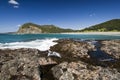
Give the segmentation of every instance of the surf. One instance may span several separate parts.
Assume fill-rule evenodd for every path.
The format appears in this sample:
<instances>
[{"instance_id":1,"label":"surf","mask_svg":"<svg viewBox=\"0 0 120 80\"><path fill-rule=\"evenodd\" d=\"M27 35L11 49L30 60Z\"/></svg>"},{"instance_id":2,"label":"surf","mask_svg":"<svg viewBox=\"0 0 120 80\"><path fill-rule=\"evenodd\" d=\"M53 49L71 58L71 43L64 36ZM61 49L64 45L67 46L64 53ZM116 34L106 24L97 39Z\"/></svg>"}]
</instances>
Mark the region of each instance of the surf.
<instances>
[{"instance_id":1,"label":"surf","mask_svg":"<svg viewBox=\"0 0 120 80\"><path fill-rule=\"evenodd\" d=\"M39 49L37 50L44 51L49 50L51 46L53 46L57 44L57 42L52 42L59 39L55 38L52 38L50 39L39 39L31 41L23 42L18 42L4 43L0 43L0 49L13 49L26 48Z\"/></svg>"}]
</instances>

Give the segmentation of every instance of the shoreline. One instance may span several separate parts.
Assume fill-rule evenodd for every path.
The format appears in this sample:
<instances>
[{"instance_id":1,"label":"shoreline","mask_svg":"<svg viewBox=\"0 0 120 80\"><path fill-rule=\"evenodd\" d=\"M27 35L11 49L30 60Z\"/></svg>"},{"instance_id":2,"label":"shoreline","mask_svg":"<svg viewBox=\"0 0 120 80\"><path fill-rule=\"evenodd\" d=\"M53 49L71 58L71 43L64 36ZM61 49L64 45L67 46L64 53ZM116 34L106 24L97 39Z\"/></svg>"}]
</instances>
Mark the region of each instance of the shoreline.
<instances>
[{"instance_id":1,"label":"shoreline","mask_svg":"<svg viewBox=\"0 0 120 80\"><path fill-rule=\"evenodd\" d=\"M62 33L33 33L36 34L102 34L107 35L105 34L109 35L113 35L111 34L115 35L114 34L120 35L120 32L64 32ZM1 34L16 34L18 33L0 33ZM21 34L17 34L19 35L23 35ZM23 34L24 35L24 32ZM31 34L31 33L30 32L30 34Z\"/></svg>"},{"instance_id":2,"label":"shoreline","mask_svg":"<svg viewBox=\"0 0 120 80\"><path fill-rule=\"evenodd\" d=\"M63 34L84 34L97 35L116 35L120 36L120 32L73 32L69 33L60 33Z\"/></svg>"}]
</instances>

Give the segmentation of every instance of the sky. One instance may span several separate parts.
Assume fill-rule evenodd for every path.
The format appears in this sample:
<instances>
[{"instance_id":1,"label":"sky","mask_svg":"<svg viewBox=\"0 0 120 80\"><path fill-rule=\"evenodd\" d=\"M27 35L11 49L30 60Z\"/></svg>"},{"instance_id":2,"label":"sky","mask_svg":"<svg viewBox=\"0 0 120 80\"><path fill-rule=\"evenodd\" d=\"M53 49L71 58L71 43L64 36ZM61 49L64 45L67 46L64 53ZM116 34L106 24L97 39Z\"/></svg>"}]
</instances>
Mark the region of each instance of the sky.
<instances>
[{"instance_id":1,"label":"sky","mask_svg":"<svg viewBox=\"0 0 120 80\"><path fill-rule=\"evenodd\" d=\"M81 29L97 24L113 19L119 19L120 17L120 0L0 0L0 33L7 32L12 32L17 31L20 26L25 23L30 22L42 25L49 24L51 25L52 24L62 28Z\"/></svg>"}]
</instances>

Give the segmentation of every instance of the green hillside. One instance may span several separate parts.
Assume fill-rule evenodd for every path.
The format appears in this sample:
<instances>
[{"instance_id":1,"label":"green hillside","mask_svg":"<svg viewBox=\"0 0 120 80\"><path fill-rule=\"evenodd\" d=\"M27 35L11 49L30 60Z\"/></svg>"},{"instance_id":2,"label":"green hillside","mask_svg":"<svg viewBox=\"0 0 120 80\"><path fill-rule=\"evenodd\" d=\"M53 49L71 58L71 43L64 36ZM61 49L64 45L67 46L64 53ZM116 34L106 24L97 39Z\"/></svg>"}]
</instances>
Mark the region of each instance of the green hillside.
<instances>
[{"instance_id":1,"label":"green hillside","mask_svg":"<svg viewBox=\"0 0 120 80\"><path fill-rule=\"evenodd\" d=\"M66 29L60 28L56 26L52 25L39 25L32 23L26 23L22 25L17 32L18 33L29 33L27 34L32 33L56 33L69 32L74 32L74 30L70 29Z\"/></svg>"},{"instance_id":2,"label":"green hillside","mask_svg":"<svg viewBox=\"0 0 120 80\"><path fill-rule=\"evenodd\" d=\"M90 32L95 31L103 32L112 31L120 31L120 19L112 19L114 20L107 21L103 23L99 24L86 28L82 30L80 30L81 32L84 31L86 32L89 31L87 32L92 31Z\"/></svg>"}]
</instances>

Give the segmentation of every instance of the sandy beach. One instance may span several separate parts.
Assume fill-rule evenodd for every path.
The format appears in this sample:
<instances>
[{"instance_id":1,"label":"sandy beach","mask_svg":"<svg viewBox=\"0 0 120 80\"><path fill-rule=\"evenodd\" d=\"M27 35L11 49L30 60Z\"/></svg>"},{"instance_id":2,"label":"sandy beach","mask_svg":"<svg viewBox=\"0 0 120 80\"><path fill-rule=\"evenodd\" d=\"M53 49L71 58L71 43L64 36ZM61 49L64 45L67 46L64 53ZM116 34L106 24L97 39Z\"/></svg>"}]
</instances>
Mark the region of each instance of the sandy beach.
<instances>
[{"instance_id":1,"label":"sandy beach","mask_svg":"<svg viewBox=\"0 0 120 80\"><path fill-rule=\"evenodd\" d=\"M63 34L87 34L100 35L116 35L120 36L120 32L75 32L71 33L60 33Z\"/></svg>"}]
</instances>

